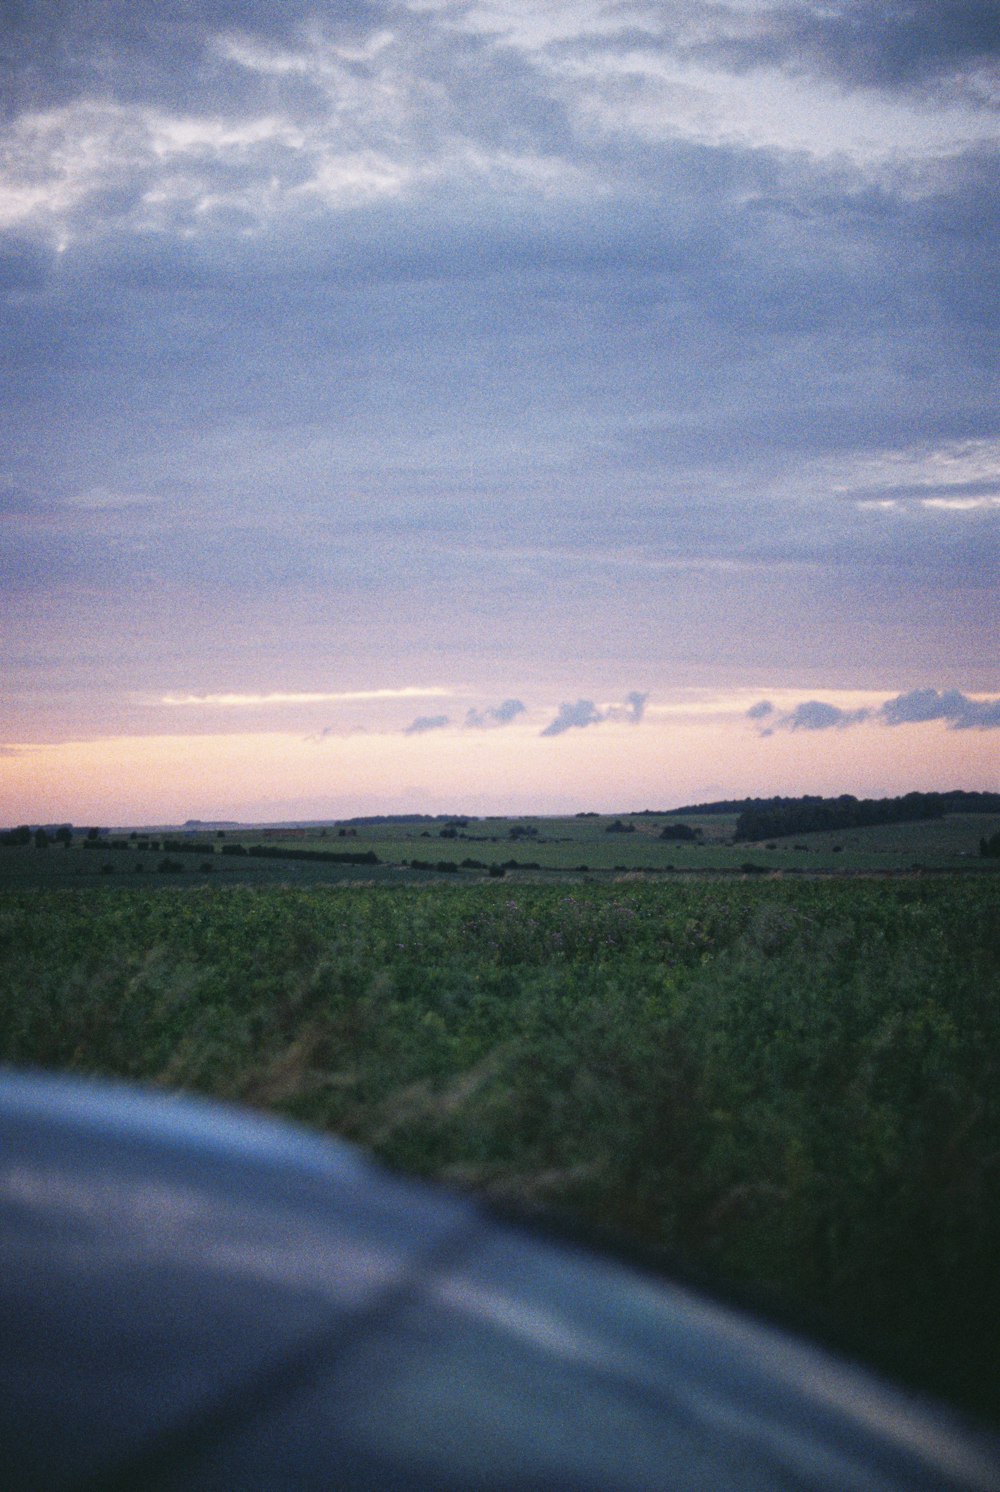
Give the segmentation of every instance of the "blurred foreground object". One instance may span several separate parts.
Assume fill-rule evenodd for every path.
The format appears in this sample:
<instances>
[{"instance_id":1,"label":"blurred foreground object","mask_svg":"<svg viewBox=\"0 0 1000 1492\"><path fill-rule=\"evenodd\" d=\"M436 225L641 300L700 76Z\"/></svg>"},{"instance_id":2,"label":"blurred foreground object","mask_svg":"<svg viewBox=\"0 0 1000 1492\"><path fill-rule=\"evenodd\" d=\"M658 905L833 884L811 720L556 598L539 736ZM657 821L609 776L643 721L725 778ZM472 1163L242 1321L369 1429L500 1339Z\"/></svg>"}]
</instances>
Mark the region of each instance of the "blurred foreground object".
<instances>
[{"instance_id":1,"label":"blurred foreground object","mask_svg":"<svg viewBox=\"0 0 1000 1492\"><path fill-rule=\"evenodd\" d=\"M129 1488L547 1489L551 1491L862 1489L1000 1488L1000 1445L994 1438L791 1335L688 1289L498 1218L484 1203L385 1173L348 1146L279 1122L193 1099L154 1095L120 1085L9 1073L0 1075L0 1442L6 1491Z\"/></svg>"}]
</instances>

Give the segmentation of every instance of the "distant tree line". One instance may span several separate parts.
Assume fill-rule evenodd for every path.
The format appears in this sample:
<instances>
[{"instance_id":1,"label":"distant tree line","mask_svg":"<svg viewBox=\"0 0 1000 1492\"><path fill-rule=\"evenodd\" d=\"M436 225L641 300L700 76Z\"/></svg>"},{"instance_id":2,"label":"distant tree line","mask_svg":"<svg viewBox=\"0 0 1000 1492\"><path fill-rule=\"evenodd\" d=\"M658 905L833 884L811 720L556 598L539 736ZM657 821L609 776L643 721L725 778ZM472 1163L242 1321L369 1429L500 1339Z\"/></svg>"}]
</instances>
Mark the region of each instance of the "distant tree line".
<instances>
[{"instance_id":1,"label":"distant tree line","mask_svg":"<svg viewBox=\"0 0 1000 1492\"><path fill-rule=\"evenodd\" d=\"M453 861L442 860L434 862L422 859L414 859L408 862L404 861L404 865L408 864L411 869L421 871L436 871L442 873L456 873L461 869L486 870L491 877L503 878L508 870L531 870L536 871L541 868L539 862L526 862L510 859L501 863L494 862L489 864L473 858L466 858L459 864Z\"/></svg>"},{"instance_id":2,"label":"distant tree line","mask_svg":"<svg viewBox=\"0 0 1000 1492\"><path fill-rule=\"evenodd\" d=\"M259 844L246 846L240 843L227 842L219 845L219 853L225 857L250 857L360 865L369 865L381 863L373 850L340 851ZM163 840L144 841L139 847L164 852L165 856L201 856L211 862L217 853L213 841L167 838ZM106 850L127 850L127 844L124 840L102 843L89 841L84 841L84 848L100 848ZM167 864L161 863L160 868L173 870L182 868L175 860Z\"/></svg>"},{"instance_id":3,"label":"distant tree line","mask_svg":"<svg viewBox=\"0 0 1000 1492\"><path fill-rule=\"evenodd\" d=\"M779 795L767 798L746 798L714 801L700 804L689 805L676 809L667 811L669 816L682 815L726 815L759 809L823 803L824 799L819 795L806 795L798 797L787 797Z\"/></svg>"},{"instance_id":4,"label":"distant tree line","mask_svg":"<svg viewBox=\"0 0 1000 1492\"><path fill-rule=\"evenodd\" d=\"M477 822L476 816L468 815L440 814L429 814L413 813L411 814L378 814L352 817L337 822L344 825L369 826L382 825L432 823L446 821L454 827L465 827L470 821Z\"/></svg>"},{"instance_id":5,"label":"distant tree line","mask_svg":"<svg viewBox=\"0 0 1000 1492\"><path fill-rule=\"evenodd\" d=\"M912 792L897 798L879 799L860 799L848 794L832 799L817 797L790 799L757 800L739 811L734 838L738 841L755 841L811 832L834 831L915 821L940 819L950 811L999 811L1000 795L982 794L948 794ZM997 808L953 807L954 799L980 799L997 798Z\"/></svg>"},{"instance_id":6,"label":"distant tree line","mask_svg":"<svg viewBox=\"0 0 1000 1492\"><path fill-rule=\"evenodd\" d=\"M345 851L319 850L258 844L244 847L240 846L226 846L223 850L223 854L237 852L242 848L247 856L262 858L331 863L351 865L375 865L381 863L374 851Z\"/></svg>"},{"instance_id":7,"label":"distant tree line","mask_svg":"<svg viewBox=\"0 0 1000 1492\"><path fill-rule=\"evenodd\" d=\"M808 795L789 797L779 795L765 798L758 797L715 801L667 810L669 816L690 815L722 815L803 805L834 804L846 801L858 801L847 794L836 798L825 798L820 795ZM902 799L896 798L861 801L893 803L917 798L938 800L944 813L1000 813L1000 793L956 790L944 793L908 794Z\"/></svg>"},{"instance_id":8,"label":"distant tree line","mask_svg":"<svg viewBox=\"0 0 1000 1492\"><path fill-rule=\"evenodd\" d=\"M45 849L52 843L58 843L68 847L72 841L72 826L63 825L53 829L40 826L33 828L24 824L15 828L0 831L0 846L25 846L33 843L37 849Z\"/></svg>"}]
</instances>

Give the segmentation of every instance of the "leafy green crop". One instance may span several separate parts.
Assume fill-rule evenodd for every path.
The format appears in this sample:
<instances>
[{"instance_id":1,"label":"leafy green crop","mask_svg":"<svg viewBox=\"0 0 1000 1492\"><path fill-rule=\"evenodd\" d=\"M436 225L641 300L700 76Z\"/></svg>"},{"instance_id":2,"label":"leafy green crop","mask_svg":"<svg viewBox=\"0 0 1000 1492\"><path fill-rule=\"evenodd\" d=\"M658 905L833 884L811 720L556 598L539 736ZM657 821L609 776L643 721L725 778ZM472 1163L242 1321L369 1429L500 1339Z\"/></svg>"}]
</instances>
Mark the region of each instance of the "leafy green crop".
<instances>
[{"instance_id":1,"label":"leafy green crop","mask_svg":"<svg viewBox=\"0 0 1000 1492\"><path fill-rule=\"evenodd\" d=\"M1000 1303L995 1263L1000 1236L1000 911L989 879L928 877L908 880L649 882L519 884L503 881L396 887L202 887L8 893L0 899L0 1057L10 1062L124 1076L269 1106L372 1147L390 1163L594 1222L830 1321L852 1341L872 1345L893 1368L986 1414L1000 1413L994 1358Z\"/></svg>"}]
</instances>

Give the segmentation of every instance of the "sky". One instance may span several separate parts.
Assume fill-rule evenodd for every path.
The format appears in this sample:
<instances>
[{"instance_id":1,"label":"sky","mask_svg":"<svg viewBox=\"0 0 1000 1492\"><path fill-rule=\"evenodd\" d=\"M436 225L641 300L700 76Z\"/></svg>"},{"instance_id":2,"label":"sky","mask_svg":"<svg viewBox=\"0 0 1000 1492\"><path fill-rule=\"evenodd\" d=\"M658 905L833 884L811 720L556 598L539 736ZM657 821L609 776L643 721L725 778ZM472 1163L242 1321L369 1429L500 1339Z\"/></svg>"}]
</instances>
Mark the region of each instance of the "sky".
<instances>
[{"instance_id":1,"label":"sky","mask_svg":"<svg viewBox=\"0 0 1000 1492\"><path fill-rule=\"evenodd\" d=\"M1000 22L994 0L339 0L4 0L0 24L0 823L335 818L365 813L618 811L748 795L1000 788L998 256Z\"/></svg>"}]
</instances>

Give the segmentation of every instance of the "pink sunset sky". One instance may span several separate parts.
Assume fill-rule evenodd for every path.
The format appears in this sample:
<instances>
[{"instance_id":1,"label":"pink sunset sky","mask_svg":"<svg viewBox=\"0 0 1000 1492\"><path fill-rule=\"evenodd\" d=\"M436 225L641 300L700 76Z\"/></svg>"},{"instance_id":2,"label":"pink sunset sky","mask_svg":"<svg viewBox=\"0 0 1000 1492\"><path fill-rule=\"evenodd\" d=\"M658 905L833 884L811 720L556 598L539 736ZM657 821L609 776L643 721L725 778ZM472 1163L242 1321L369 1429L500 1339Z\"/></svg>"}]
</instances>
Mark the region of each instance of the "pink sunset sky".
<instances>
[{"instance_id":1,"label":"pink sunset sky","mask_svg":"<svg viewBox=\"0 0 1000 1492\"><path fill-rule=\"evenodd\" d=\"M1000 788L997 568L1000 491L996 246L1000 232L995 30L981 6L773 4L415 0L154 7L149 0L68 0L57 9L28 3L4 22L6 97L0 120L0 608L0 824L333 818L363 813L620 811L745 795Z\"/></svg>"}]
</instances>

